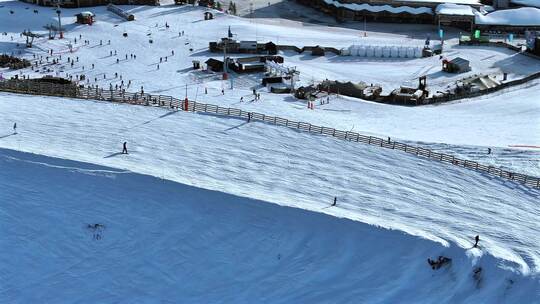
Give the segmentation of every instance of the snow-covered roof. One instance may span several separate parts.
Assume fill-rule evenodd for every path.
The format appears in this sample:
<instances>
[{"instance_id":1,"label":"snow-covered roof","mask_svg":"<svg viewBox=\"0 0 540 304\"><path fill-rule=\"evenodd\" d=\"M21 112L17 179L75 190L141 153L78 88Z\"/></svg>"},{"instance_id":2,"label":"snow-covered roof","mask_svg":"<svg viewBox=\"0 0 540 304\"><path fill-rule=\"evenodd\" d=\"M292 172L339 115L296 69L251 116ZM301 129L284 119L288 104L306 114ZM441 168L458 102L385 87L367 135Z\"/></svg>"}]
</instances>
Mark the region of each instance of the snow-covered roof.
<instances>
[{"instance_id":1,"label":"snow-covered roof","mask_svg":"<svg viewBox=\"0 0 540 304\"><path fill-rule=\"evenodd\" d=\"M450 3L445 3L443 4L439 4L436 8L436 12L437 14L448 15L456 15L471 16L475 16L474 11L475 11L471 6L467 5L461 5Z\"/></svg>"},{"instance_id":2,"label":"snow-covered roof","mask_svg":"<svg viewBox=\"0 0 540 304\"><path fill-rule=\"evenodd\" d=\"M540 9L528 7L521 8L515 9L500 10L484 15L476 12L475 21L476 24L502 25L523 26L540 26Z\"/></svg>"},{"instance_id":3,"label":"snow-covered roof","mask_svg":"<svg viewBox=\"0 0 540 304\"><path fill-rule=\"evenodd\" d=\"M364 10L372 12L379 12L386 11L392 13L403 13L416 14L414 15L421 14L433 14L432 8L426 7L417 7L417 8L406 6L393 7L389 5L371 5L367 4L345 3L341 3L337 1L333 0L324 0L326 4L335 6L336 7L343 7L355 11L359 11Z\"/></svg>"},{"instance_id":4,"label":"snow-covered roof","mask_svg":"<svg viewBox=\"0 0 540 304\"><path fill-rule=\"evenodd\" d=\"M85 16L94 16L94 14L92 12L88 11L84 11L80 13L80 15Z\"/></svg>"},{"instance_id":5,"label":"snow-covered roof","mask_svg":"<svg viewBox=\"0 0 540 304\"><path fill-rule=\"evenodd\" d=\"M510 2L513 4L519 5L523 6L536 7L540 8L540 0L511 0Z\"/></svg>"},{"instance_id":6,"label":"snow-covered roof","mask_svg":"<svg viewBox=\"0 0 540 304\"><path fill-rule=\"evenodd\" d=\"M417 2L436 3L450 3L455 4L474 5L481 5L480 0L399 0L394 2Z\"/></svg>"}]
</instances>

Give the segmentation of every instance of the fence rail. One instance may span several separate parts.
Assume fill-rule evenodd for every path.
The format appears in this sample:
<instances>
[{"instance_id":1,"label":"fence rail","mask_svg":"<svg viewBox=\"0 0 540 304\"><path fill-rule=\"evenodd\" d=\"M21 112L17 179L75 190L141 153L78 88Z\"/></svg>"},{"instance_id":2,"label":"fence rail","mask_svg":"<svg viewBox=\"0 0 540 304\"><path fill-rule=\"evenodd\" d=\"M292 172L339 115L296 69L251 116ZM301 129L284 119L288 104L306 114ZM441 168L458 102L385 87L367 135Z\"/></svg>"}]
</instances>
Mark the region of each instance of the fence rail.
<instances>
[{"instance_id":1,"label":"fence rail","mask_svg":"<svg viewBox=\"0 0 540 304\"><path fill-rule=\"evenodd\" d=\"M436 152L429 149L367 135L328 127L314 125L310 123L290 120L275 116L271 116L256 112L251 112L239 109L222 107L215 105L180 99L169 96L144 93L135 93L94 88L16 80L0 81L0 91L27 94L67 97L83 99L89 99L132 104L136 105L165 107L175 110L209 113L217 115L235 117L252 121L258 121L299 130L306 132L331 136L344 140L351 141L384 148L398 150L421 157L471 169L518 182L531 187L540 188L540 178L513 172L492 166L488 166L477 162L458 158L452 155Z\"/></svg>"}]
</instances>

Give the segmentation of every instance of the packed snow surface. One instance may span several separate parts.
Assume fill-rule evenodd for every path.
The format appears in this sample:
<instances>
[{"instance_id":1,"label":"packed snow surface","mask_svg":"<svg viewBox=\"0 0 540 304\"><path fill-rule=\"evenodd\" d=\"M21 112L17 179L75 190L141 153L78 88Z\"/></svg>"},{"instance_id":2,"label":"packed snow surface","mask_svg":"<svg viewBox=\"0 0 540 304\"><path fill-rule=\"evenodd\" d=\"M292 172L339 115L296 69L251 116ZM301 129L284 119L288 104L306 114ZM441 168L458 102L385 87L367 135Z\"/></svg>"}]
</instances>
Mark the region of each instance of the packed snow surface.
<instances>
[{"instance_id":1,"label":"packed snow surface","mask_svg":"<svg viewBox=\"0 0 540 304\"><path fill-rule=\"evenodd\" d=\"M188 186L113 168L0 149L0 247L0 302L6 303L353 303L536 303L539 290L536 280L497 267L497 260L477 249L464 251L453 245L448 248L428 240L348 220L294 208L283 207L252 199ZM440 254L452 258L452 264L433 271L426 262L427 258L436 259ZM473 278L473 270L483 268L478 279Z\"/></svg>"},{"instance_id":2,"label":"packed snow surface","mask_svg":"<svg viewBox=\"0 0 540 304\"><path fill-rule=\"evenodd\" d=\"M476 24L509 25L518 26L540 26L540 9L531 7L523 7L523 8L500 10L495 11L485 15L478 13L476 14L475 21Z\"/></svg>"},{"instance_id":3,"label":"packed snow surface","mask_svg":"<svg viewBox=\"0 0 540 304\"><path fill-rule=\"evenodd\" d=\"M212 116L145 107L56 98L4 95L0 104L0 129L6 133L0 140L0 147L109 166L152 175L190 185L330 214L384 227L400 230L446 244L453 242L464 248L470 247L472 236L480 234L485 250L507 261L506 265L525 274L540 273L540 236L537 232L540 218L539 190L462 168L443 164L403 153L290 130L286 128ZM123 141L128 141L129 156L119 154ZM339 198L340 208L326 208L335 196ZM18 126L18 135L8 133L15 120Z\"/></svg>"}]
</instances>

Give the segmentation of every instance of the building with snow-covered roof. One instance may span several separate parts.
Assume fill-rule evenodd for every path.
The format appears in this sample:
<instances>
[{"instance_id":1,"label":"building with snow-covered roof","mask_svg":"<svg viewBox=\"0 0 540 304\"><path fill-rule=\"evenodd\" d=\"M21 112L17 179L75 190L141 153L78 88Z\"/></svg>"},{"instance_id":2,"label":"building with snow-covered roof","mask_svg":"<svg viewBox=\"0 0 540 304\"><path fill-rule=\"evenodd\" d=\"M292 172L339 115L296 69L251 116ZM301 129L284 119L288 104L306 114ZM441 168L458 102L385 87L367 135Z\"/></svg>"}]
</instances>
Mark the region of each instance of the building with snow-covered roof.
<instances>
[{"instance_id":1,"label":"building with snow-covered roof","mask_svg":"<svg viewBox=\"0 0 540 304\"><path fill-rule=\"evenodd\" d=\"M365 20L381 22L395 22L400 23L404 22L415 23L435 23L437 20L435 11L438 6L446 4L463 6L462 10L466 10L466 7L478 9L483 5L479 0L296 0L300 3L311 6L324 12L333 15L339 20ZM451 13L454 15L458 15L462 17L455 17L469 26L470 22L471 16L465 17L464 13L458 14ZM450 11L450 7L445 10ZM456 7L452 8L455 12Z\"/></svg>"},{"instance_id":2,"label":"building with snow-covered roof","mask_svg":"<svg viewBox=\"0 0 540 304\"><path fill-rule=\"evenodd\" d=\"M472 29L474 25L475 18L475 14L476 10L472 7L468 5L455 4L451 3L444 3L438 5L435 10L437 21L439 25L450 25L462 28L468 29Z\"/></svg>"},{"instance_id":3,"label":"building with snow-covered roof","mask_svg":"<svg viewBox=\"0 0 540 304\"><path fill-rule=\"evenodd\" d=\"M29 3L44 6L56 6L57 4L63 7L69 8L80 7L85 7L105 5L111 4L122 5L158 5L160 0L20 0L27 3Z\"/></svg>"}]
</instances>

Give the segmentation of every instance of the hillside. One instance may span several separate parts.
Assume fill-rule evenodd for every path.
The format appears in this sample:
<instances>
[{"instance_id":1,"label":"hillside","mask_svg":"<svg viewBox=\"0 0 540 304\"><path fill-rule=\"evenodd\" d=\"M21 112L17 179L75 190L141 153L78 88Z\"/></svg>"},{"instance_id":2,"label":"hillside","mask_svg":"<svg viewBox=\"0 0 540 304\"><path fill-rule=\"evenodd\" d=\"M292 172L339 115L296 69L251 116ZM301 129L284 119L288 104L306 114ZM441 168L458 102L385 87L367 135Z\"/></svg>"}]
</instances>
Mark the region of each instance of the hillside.
<instances>
[{"instance_id":1,"label":"hillside","mask_svg":"<svg viewBox=\"0 0 540 304\"><path fill-rule=\"evenodd\" d=\"M454 246L446 248L437 243L369 225L294 208L282 207L262 201L183 185L122 170L0 149L0 196L1 260L10 262L0 264L0 299L5 303L49 302L54 303L173 303L183 302L226 303L270 302L275 303L343 303L347 302L378 303L466 303L493 302L538 303L538 284L530 278L525 278L497 267L498 261L489 256L474 258L478 250L464 251ZM427 257L435 258L441 254L452 257L452 265L433 271L426 262ZM472 271L478 267L483 267L478 279L473 278Z\"/></svg>"}]
</instances>

